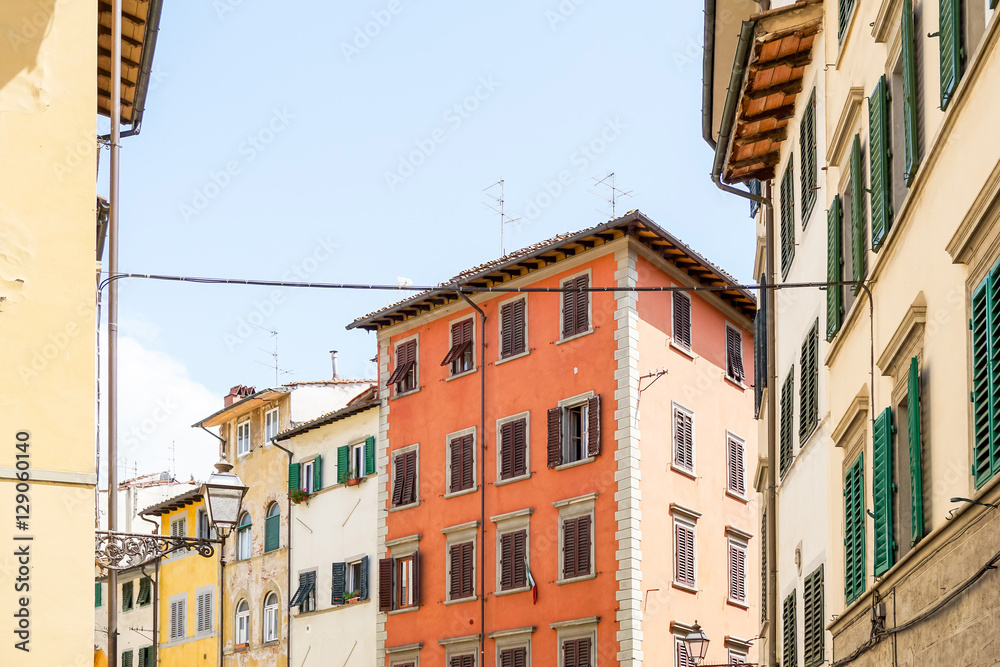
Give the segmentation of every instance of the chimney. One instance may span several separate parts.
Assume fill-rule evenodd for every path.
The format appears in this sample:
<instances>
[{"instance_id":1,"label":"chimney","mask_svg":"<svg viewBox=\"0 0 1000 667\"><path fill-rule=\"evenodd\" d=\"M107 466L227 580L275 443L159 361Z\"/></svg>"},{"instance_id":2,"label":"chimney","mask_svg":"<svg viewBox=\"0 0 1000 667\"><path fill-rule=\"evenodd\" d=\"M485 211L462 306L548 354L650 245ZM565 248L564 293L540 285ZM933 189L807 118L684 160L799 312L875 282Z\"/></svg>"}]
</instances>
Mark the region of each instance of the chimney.
<instances>
[{"instance_id":1,"label":"chimney","mask_svg":"<svg viewBox=\"0 0 1000 667\"><path fill-rule=\"evenodd\" d=\"M224 407L228 407L239 400L255 393L255 387L249 387L242 385L236 385L231 388L229 394L224 397Z\"/></svg>"},{"instance_id":2,"label":"chimney","mask_svg":"<svg viewBox=\"0 0 1000 667\"><path fill-rule=\"evenodd\" d=\"M338 369L337 356L338 353L335 349L330 351L332 366L332 378L334 381L341 380L338 373Z\"/></svg>"}]
</instances>

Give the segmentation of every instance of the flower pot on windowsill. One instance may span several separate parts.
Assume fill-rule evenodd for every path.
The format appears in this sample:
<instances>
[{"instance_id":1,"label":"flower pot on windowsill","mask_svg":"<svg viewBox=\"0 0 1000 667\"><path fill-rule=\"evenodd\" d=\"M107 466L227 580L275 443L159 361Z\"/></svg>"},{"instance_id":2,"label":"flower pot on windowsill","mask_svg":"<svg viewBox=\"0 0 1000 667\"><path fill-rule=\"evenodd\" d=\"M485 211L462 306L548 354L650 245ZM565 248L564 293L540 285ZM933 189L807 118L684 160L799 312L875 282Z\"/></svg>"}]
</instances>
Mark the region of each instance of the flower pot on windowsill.
<instances>
[{"instance_id":1,"label":"flower pot on windowsill","mask_svg":"<svg viewBox=\"0 0 1000 667\"><path fill-rule=\"evenodd\" d=\"M288 496L291 502L296 505L303 503L308 503L309 498L309 494L305 490L297 489L288 493Z\"/></svg>"},{"instance_id":2,"label":"flower pot on windowsill","mask_svg":"<svg viewBox=\"0 0 1000 667\"><path fill-rule=\"evenodd\" d=\"M356 603L360 601L360 596L356 596L346 600L346 604L351 604Z\"/></svg>"},{"instance_id":3,"label":"flower pot on windowsill","mask_svg":"<svg viewBox=\"0 0 1000 667\"><path fill-rule=\"evenodd\" d=\"M249 643L247 642L243 642L245 643L240 643L235 645L234 647L234 651L241 651L245 650L249 647Z\"/></svg>"},{"instance_id":4,"label":"flower pot on windowsill","mask_svg":"<svg viewBox=\"0 0 1000 667\"><path fill-rule=\"evenodd\" d=\"M347 481L347 485L350 486L354 486L359 485L362 480L359 478L349 478Z\"/></svg>"}]
</instances>

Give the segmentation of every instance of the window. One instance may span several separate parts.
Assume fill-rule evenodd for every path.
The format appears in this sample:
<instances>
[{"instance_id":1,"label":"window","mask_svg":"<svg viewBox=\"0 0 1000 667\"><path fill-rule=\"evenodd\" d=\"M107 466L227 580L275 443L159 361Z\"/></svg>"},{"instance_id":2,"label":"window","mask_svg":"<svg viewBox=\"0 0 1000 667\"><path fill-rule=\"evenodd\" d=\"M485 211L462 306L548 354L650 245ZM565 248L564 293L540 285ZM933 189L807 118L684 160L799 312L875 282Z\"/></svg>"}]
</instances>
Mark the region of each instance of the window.
<instances>
[{"instance_id":1,"label":"window","mask_svg":"<svg viewBox=\"0 0 1000 667\"><path fill-rule=\"evenodd\" d=\"M923 111L921 101L922 92L919 83L917 50L916 27L912 0L903 0L901 15L901 47L900 64L893 78L894 87L901 92L900 99L894 103L894 112L902 122L901 142L904 146L900 156L902 163L901 186L910 187L917 172L920 160L920 121Z\"/></svg>"},{"instance_id":2,"label":"window","mask_svg":"<svg viewBox=\"0 0 1000 667\"><path fill-rule=\"evenodd\" d=\"M548 466L553 467L564 464L580 461L600 454L600 395L589 398L570 399L564 402L557 408L553 408L548 411Z\"/></svg>"},{"instance_id":3,"label":"window","mask_svg":"<svg viewBox=\"0 0 1000 667\"><path fill-rule=\"evenodd\" d=\"M500 590L505 591L525 588L527 584L527 547L528 537L527 530L516 530L499 535L500 577Z\"/></svg>"},{"instance_id":4,"label":"window","mask_svg":"<svg viewBox=\"0 0 1000 667\"><path fill-rule=\"evenodd\" d=\"M309 494L313 493L321 488L321 457L318 456L312 460L302 463L300 486L299 488Z\"/></svg>"},{"instance_id":5,"label":"window","mask_svg":"<svg viewBox=\"0 0 1000 667\"><path fill-rule=\"evenodd\" d=\"M787 166L781 180L780 193L781 267L782 279L786 277L791 266L795 252L794 197L793 156L789 155Z\"/></svg>"},{"instance_id":6,"label":"window","mask_svg":"<svg viewBox=\"0 0 1000 667\"><path fill-rule=\"evenodd\" d=\"M971 337L972 359L972 388L973 437L972 470L975 488L979 489L1000 472L1000 422L994 414L996 404L1000 401L1000 380L994 368L994 361L1000 354L1000 341L993 332L1000 324L1000 303L997 298L1000 285L1000 262L992 267L986 277L972 294L972 332Z\"/></svg>"},{"instance_id":7,"label":"window","mask_svg":"<svg viewBox=\"0 0 1000 667\"><path fill-rule=\"evenodd\" d=\"M368 437L362 442L340 446L337 450L337 460L338 464L337 475L337 484L347 483L351 480L364 478L368 475L375 473L375 437Z\"/></svg>"},{"instance_id":8,"label":"window","mask_svg":"<svg viewBox=\"0 0 1000 667\"><path fill-rule=\"evenodd\" d=\"M590 575L592 571L593 519L591 515L587 515L571 518L562 519L562 579L568 579Z\"/></svg>"},{"instance_id":9,"label":"window","mask_svg":"<svg viewBox=\"0 0 1000 667\"><path fill-rule=\"evenodd\" d=\"M416 573L416 555L411 556L398 559L395 564L396 570L396 592L397 608L404 608L416 605L415 587Z\"/></svg>"},{"instance_id":10,"label":"window","mask_svg":"<svg viewBox=\"0 0 1000 667\"><path fill-rule=\"evenodd\" d=\"M684 642L682 637L674 636L674 663L675 667L695 667L694 663L690 658L687 650L687 646Z\"/></svg>"},{"instance_id":11,"label":"window","mask_svg":"<svg viewBox=\"0 0 1000 667\"><path fill-rule=\"evenodd\" d=\"M842 203L842 215L850 214L850 221L842 248L850 248L850 253L842 251L844 264L840 275L850 276L852 280L861 281L866 277L867 249L867 241L865 215L865 181L860 134L856 134L853 139L850 157L849 180ZM853 288L848 291L844 308L844 313L850 309L859 288Z\"/></svg>"},{"instance_id":12,"label":"window","mask_svg":"<svg viewBox=\"0 0 1000 667\"><path fill-rule=\"evenodd\" d=\"M172 520L170 524L171 536L174 537L187 537L186 517L179 517Z\"/></svg>"},{"instance_id":13,"label":"window","mask_svg":"<svg viewBox=\"0 0 1000 667\"><path fill-rule=\"evenodd\" d=\"M450 573L448 599L453 601L475 596L474 583L474 563L473 559L474 543L470 541L457 544L453 544L449 546Z\"/></svg>"},{"instance_id":14,"label":"window","mask_svg":"<svg viewBox=\"0 0 1000 667\"><path fill-rule=\"evenodd\" d=\"M746 480L745 445L743 440L727 432L727 491L731 494L744 499L746 495Z\"/></svg>"},{"instance_id":15,"label":"window","mask_svg":"<svg viewBox=\"0 0 1000 667\"><path fill-rule=\"evenodd\" d=\"M418 502L418 482L417 478L418 470L417 450L412 449L395 455L393 461L393 480L392 507L401 507Z\"/></svg>"},{"instance_id":16,"label":"window","mask_svg":"<svg viewBox=\"0 0 1000 667\"><path fill-rule=\"evenodd\" d=\"M743 384L745 377L743 363L742 336L740 331L726 324L726 359L727 365L726 369L727 377L739 384Z\"/></svg>"},{"instance_id":17,"label":"window","mask_svg":"<svg viewBox=\"0 0 1000 667\"><path fill-rule=\"evenodd\" d=\"M468 372L474 369L474 348L473 344L474 330L474 318L469 318L456 323L451 326L451 346L441 365L449 365L452 376Z\"/></svg>"},{"instance_id":18,"label":"window","mask_svg":"<svg viewBox=\"0 0 1000 667\"><path fill-rule=\"evenodd\" d=\"M237 646L246 645L249 643L250 609L249 604L245 599L239 602L236 608L235 623L236 630L235 635L235 642Z\"/></svg>"},{"instance_id":19,"label":"window","mask_svg":"<svg viewBox=\"0 0 1000 667\"><path fill-rule=\"evenodd\" d=\"M730 649L727 652L727 659L730 665L736 665L747 664L747 653L737 651Z\"/></svg>"},{"instance_id":20,"label":"window","mask_svg":"<svg viewBox=\"0 0 1000 667\"><path fill-rule=\"evenodd\" d=\"M744 542L731 537L728 541L728 562L729 576L728 597L729 601L745 606L747 602L746 569L748 545Z\"/></svg>"},{"instance_id":21,"label":"window","mask_svg":"<svg viewBox=\"0 0 1000 667\"><path fill-rule=\"evenodd\" d=\"M276 502L272 502L267 509L265 523L265 544L264 549L265 553L276 550L280 547L280 510L279 506Z\"/></svg>"},{"instance_id":22,"label":"window","mask_svg":"<svg viewBox=\"0 0 1000 667\"><path fill-rule=\"evenodd\" d=\"M803 599L804 613L804 667L817 667L825 662L824 642L825 638L824 621L824 569L822 565L809 574L804 581Z\"/></svg>"},{"instance_id":23,"label":"window","mask_svg":"<svg viewBox=\"0 0 1000 667\"><path fill-rule=\"evenodd\" d=\"M263 611L263 632L262 639L264 643L277 641L279 637L278 633L279 621L279 599L277 593L269 592L265 599Z\"/></svg>"},{"instance_id":24,"label":"window","mask_svg":"<svg viewBox=\"0 0 1000 667\"><path fill-rule=\"evenodd\" d=\"M794 367L792 367L782 385L780 401L779 468L780 476L782 480L790 468L794 457L793 428L794 384Z\"/></svg>"},{"instance_id":25,"label":"window","mask_svg":"<svg viewBox=\"0 0 1000 667\"><path fill-rule=\"evenodd\" d=\"M399 395L417 389L417 339L413 339L400 343L396 347L396 365L386 384L390 386L395 386L395 393Z\"/></svg>"},{"instance_id":26,"label":"window","mask_svg":"<svg viewBox=\"0 0 1000 667\"><path fill-rule=\"evenodd\" d=\"M880 576L890 569L896 561L896 546L894 537L892 452L891 445L893 425L891 408L885 408L873 422L873 499L874 521L874 554L873 567L875 576Z\"/></svg>"},{"instance_id":27,"label":"window","mask_svg":"<svg viewBox=\"0 0 1000 667\"><path fill-rule=\"evenodd\" d=\"M213 586L196 589L196 634L204 634L211 633L213 629Z\"/></svg>"},{"instance_id":28,"label":"window","mask_svg":"<svg viewBox=\"0 0 1000 667\"><path fill-rule=\"evenodd\" d=\"M265 412L264 417L264 441L265 445L270 444L273 438L278 434L279 428L279 409L276 407Z\"/></svg>"},{"instance_id":29,"label":"window","mask_svg":"<svg viewBox=\"0 0 1000 667\"><path fill-rule=\"evenodd\" d=\"M419 579L420 575L419 552L416 548L416 538L408 540L406 545L393 546L397 556L379 559L379 611L392 611L420 606L420 594Z\"/></svg>"},{"instance_id":30,"label":"window","mask_svg":"<svg viewBox=\"0 0 1000 667\"><path fill-rule=\"evenodd\" d=\"M593 642L591 637L585 637L581 638L562 640L562 646L563 662L561 667L590 667L596 664L596 659L593 655Z\"/></svg>"},{"instance_id":31,"label":"window","mask_svg":"<svg viewBox=\"0 0 1000 667\"><path fill-rule=\"evenodd\" d=\"M957 88L961 77L964 58L964 32L963 28L961 0L942 0L940 4L939 19L939 31L941 106L942 110L946 110Z\"/></svg>"},{"instance_id":32,"label":"window","mask_svg":"<svg viewBox=\"0 0 1000 667\"><path fill-rule=\"evenodd\" d=\"M239 521L237 528L237 560L243 560L251 557L252 537L252 526L250 514L244 511Z\"/></svg>"},{"instance_id":33,"label":"window","mask_svg":"<svg viewBox=\"0 0 1000 667\"><path fill-rule=\"evenodd\" d=\"M519 297L500 305L500 358L505 359L525 353L527 349L526 316L526 297Z\"/></svg>"},{"instance_id":34,"label":"window","mask_svg":"<svg viewBox=\"0 0 1000 667\"><path fill-rule=\"evenodd\" d=\"M449 462L448 473L448 495L474 489L475 485L475 470L474 431L461 434L454 434L449 436L448 455Z\"/></svg>"},{"instance_id":35,"label":"window","mask_svg":"<svg viewBox=\"0 0 1000 667\"><path fill-rule=\"evenodd\" d=\"M847 471L845 478L845 541L845 593L846 603L850 604L865 591L865 514L863 451Z\"/></svg>"},{"instance_id":36,"label":"window","mask_svg":"<svg viewBox=\"0 0 1000 667\"><path fill-rule=\"evenodd\" d=\"M818 318L802 343L800 358L801 369L799 431L800 446L804 445L806 440L816 428L818 421Z\"/></svg>"},{"instance_id":37,"label":"window","mask_svg":"<svg viewBox=\"0 0 1000 667\"><path fill-rule=\"evenodd\" d=\"M526 476L528 472L528 416L527 414L499 423L499 459L498 463L499 477L501 481L511 480Z\"/></svg>"},{"instance_id":38,"label":"window","mask_svg":"<svg viewBox=\"0 0 1000 667\"><path fill-rule=\"evenodd\" d=\"M451 656L448 663L449 667L475 667L475 653L467 654Z\"/></svg>"},{"instance_id":39,"label":"window","mask_svg":"<svg viewBox=\"0 0 1000 667\"><path fill-rule=\"evenodd\" d=\"M907 368L905 390L896 405L897 425L894 431L892 460L893 482L893 509L894 524L893 540L897 548L897 558L901 560L924 535L924 509L922 483L922 450L919 357L913 356Z\"/></svg>"},{"instance_id":40,"label":"window","mask_svg":"<svg viewBox=\"0 0 1000 667\"><path fill-rule=\"evenodd\" d=\"M677 345L687 350L691 350L692 342L691 297L683 292L677 291L672 292L672 341Z\"/></svg>"},{"instance_id":41,"label":"window","mask_svg":"<svg viewBox=\"0 0 1000 667\"><path fill-rule=\"evenodd\" d=\"M498 667L528 667L528 650L524 645L519 647L501 649L499 653Z\"/></svg>"},{"instance_id":42,"label":"window","mask_svg":"<svg viewBox=\"0 0 1000 667\"><path fill-rule=\"evenodd\" d=\"M874 252L878 252L889 232L893 221L891 170L891 140L889 110L889 90L884 74L879 80L869 99L869 171L870 181L869 188L871 208L872 248Z\"/></svg>"},{"instance_id":43,"label":"window","mask_svg":"<svg viewBox=\"0 0 1000 667\"><path fill-rule=\"evenodd\" d=\"M152 589L150 577L142 576L139 582L139 591L136 600L136 604L141 607L144 606L148 606L151 602L152 598L151 591Z\"/></svg>"},{"instance_id":44,"label":"window","mask_svg":"<svg viewBox=\"0 0 1000 667\"><path fill-rule=\"evenodd\" d=\"M99 582L95 582L95 607L102 607L102 584Z\"/></svg>"},{"instance_id":45,"label":"window","mask_svg":"<svg viewBox=\"0 0 1000 667\"><path fill-rule=\"evenodd\" d=\"M584 274L561 281L561 287L566 290L577 290L562 292L562 338L565 339L588 332L590 328L590 297L589 292L585 291L589 286L589 274Z\"/></svg>"},{"instance_id":46,"label":"window","mask_svg":"<svg viewBox=\"0 0 1000 667\"><path fill-rule=\"evenodd\" d=\"M133 593L134 581L123 582L121 591L122 599L122 611L131 611L134 607Z\"/></svg>"},{"instance_id":47,"label":"window","mask_svg":"<svg viewBox=\"0 0 1000 667\"><path fill-rule=\"evenodd\" d=\"M844 262L841 244L843 231L842 226L843 213L840 194L834 197L828 212L827 239L828 246L827 259L827 282L832 283L837 283L843 280L843 272ZM844 289L842 285L829 284L826 288L826 312L827 326L826 337L828 341L833 341L840 329L844 312Z\"/></svg>"},{"instance_id":48,"label":"window","mask_svg":"<svg viewBox=\"0 0 1000 667\"><path fill-rule=\"evenodd\" d=\"M169 640L172 641L185 639L187 637L186 624L186 593L182 593L169 598Z\"/></svg>"},{"instance_id":49,"label":"window","mask_svg":"<svg viewBox=\"0 0 1000 667\"><path fill-rule=\"evenodd\" d=\"M673 523L674 535L674 582L678 585L685 588L695 588L697 584L696 579L696 550L695 525L675 518Z\"/></svg>"},{"instance_id":50,"label":"window","mask_svg":"<svg viewBox=\"0 0 1000 667\"><path fill-rule=\"evenodd\" d=\"M366 556L356 560L345 562L336 562L332 564L332 597L331 604L336 605L344 604L356 598L360 601L369 599L368 582L369 558Z\"/></svg>"},{"instance_id":51,"label":"window","mask_svg":"<svg viewBox=\"0 0 1000 667\"><path fill-rule=\"evenodd\" d=\"M782 608L782 636L783 640L782 647L782 656L781 663L782 667L797 667L797 628L796 595L794 589L784 600Z\"/></svg>"},{"instance_id":52,"label":"window","mask_svg":"<svg viewBox=\"0 0 1000 667\"><path fill-rule=\"evenodd\" d=\"M817 155L816 132L816 91L814 87L804 111L799 130L799 134L801 161L801 191L800 196L802 204L802 226L805 227L817 199Z\"/></svg>"},{"instance_id":53,"label":"window","mask_svg":"<svg viewBox=\"0 0 1000 667\"><path fill-rule=\"evenodd\" d=\"M838 21L838 40L842 42L847 32L854 8L855 0L839 0Z\"/></svg>"},{"instance_id":54,"label":"window","mask_svg":"<svg viewBox=\"0 0 1000 667\"><path fill-rule=\"evenodd\" d=\"M248 454L250 451L250 420L248 419L237 424L237 455L242 456Z\"/></svg>"},{"instance_id":55,"label":"window","mask_svg":"<svg viewBox=\"0 0 1000 667\"><path fill-rule=\"evenodd\" d=\"M673 439L673 467L693 474L695 470L693 435L694 431L693 426L694 416L692 412L674 403L673 408L673 424L674 428Z\"/></svg>"},{"instance_id":56,"label":"window","mask_svg":"<svg viewBox=\"0 0 1000 667\"><path fill-rule=\"evenodd\" d=\"M315 588L316 578L316 570L299 573L299 584L295 592L289 602L289 607L298 606L300 614L316 610L316 592Z\"/></svg>"},{"instance_id":57,"label":"window","mask_svg":"<svg viewBox=\"0 0 1000 667\"><path fill-rule=\"evenodd\" d=\"M122 652L121 661L121 667L133 667L133 650L130 649Z\"/></svg>"},{"instance_id":58,"label":"window","mask_svg":"<svg viewBox=\"0 0 1000 667\"><path fill-rule=\"evenodd\" d=\"M207 511L206 509L198 509L196 517L197 524L196 527L196 533L198 538L203 539L216 539L216 533L215 529L211 527Z\"/></svg>"},{"instance_id":59,"label":"window","mask_svg":"<svg viewBox=\"0 0 1000 667\"><path fill-rule=\"evenodd\" d=\"M155 664L155 655L153 646L149 646L138 649L138 667L153 667Z\"/></svg>"}]
</instances>

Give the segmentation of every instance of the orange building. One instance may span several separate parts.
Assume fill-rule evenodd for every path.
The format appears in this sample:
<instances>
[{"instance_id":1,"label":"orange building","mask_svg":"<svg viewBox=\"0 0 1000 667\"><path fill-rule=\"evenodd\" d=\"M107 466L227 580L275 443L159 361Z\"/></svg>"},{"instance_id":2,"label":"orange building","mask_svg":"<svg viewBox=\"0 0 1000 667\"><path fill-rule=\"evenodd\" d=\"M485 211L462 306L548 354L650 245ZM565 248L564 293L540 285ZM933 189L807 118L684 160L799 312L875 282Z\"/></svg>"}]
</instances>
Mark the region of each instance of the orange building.
<instances>
[{"instance_id":1,"label":"orange building","mask_svg":"<svg viewBox=\"0 0 1000 667\"><path fill-rule=\"evenodd\" d=\"M754 548L757 508L748 471L757 461L753 407L753 296L736 286L733 279L637 211L605 224L546 241L463 273L438 287L359 319L348 327L378 332L382 400L377 468L379 477L378 664L390 666L498 667L689 664L679 639L697 620L730 661L745 660L758 625Z\"/></svg>"}]
</instances>

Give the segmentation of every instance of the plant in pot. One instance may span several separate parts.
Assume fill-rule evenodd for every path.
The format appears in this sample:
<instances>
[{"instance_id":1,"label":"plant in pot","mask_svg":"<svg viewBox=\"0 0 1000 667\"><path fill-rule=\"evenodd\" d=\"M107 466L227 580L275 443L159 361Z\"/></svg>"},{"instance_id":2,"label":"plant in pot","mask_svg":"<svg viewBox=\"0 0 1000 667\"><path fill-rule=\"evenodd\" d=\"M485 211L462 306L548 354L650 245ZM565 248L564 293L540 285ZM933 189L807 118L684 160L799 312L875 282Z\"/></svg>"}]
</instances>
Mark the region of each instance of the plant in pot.
<instances>
[{"instance_id":1,"label":"plant in pot","mask_svg":"<svg viewBox=\"0 0 1000 667\"><path fill-rule=\"evenodd\" d=\"M346 604L350 604L359 601L360 597L360 591L348 591L344 593L344 599Z\"/></svg>"},{"instance_id":2,"label":"plant in pot","mask_svg":"<svg viewBox=\"0 0 1000 667\"><path fill-rule=\"evenodd\" d=\"M309 495L307 491L303 489L294 489L288 492L288 496L291 502L296 505L308 501Z\"/></svg>"},{"instance_id":3,"label":"plant in pot","mask_svg":"<svg viewBox=\"0 0 1000 667\"><path fill-rule=\"evenodd\" d=\"M347 479L347 485L350 486L358 485L361 480L356 473L356 471L352 465L348 470Z\"/></svg>"}]
</instances>

